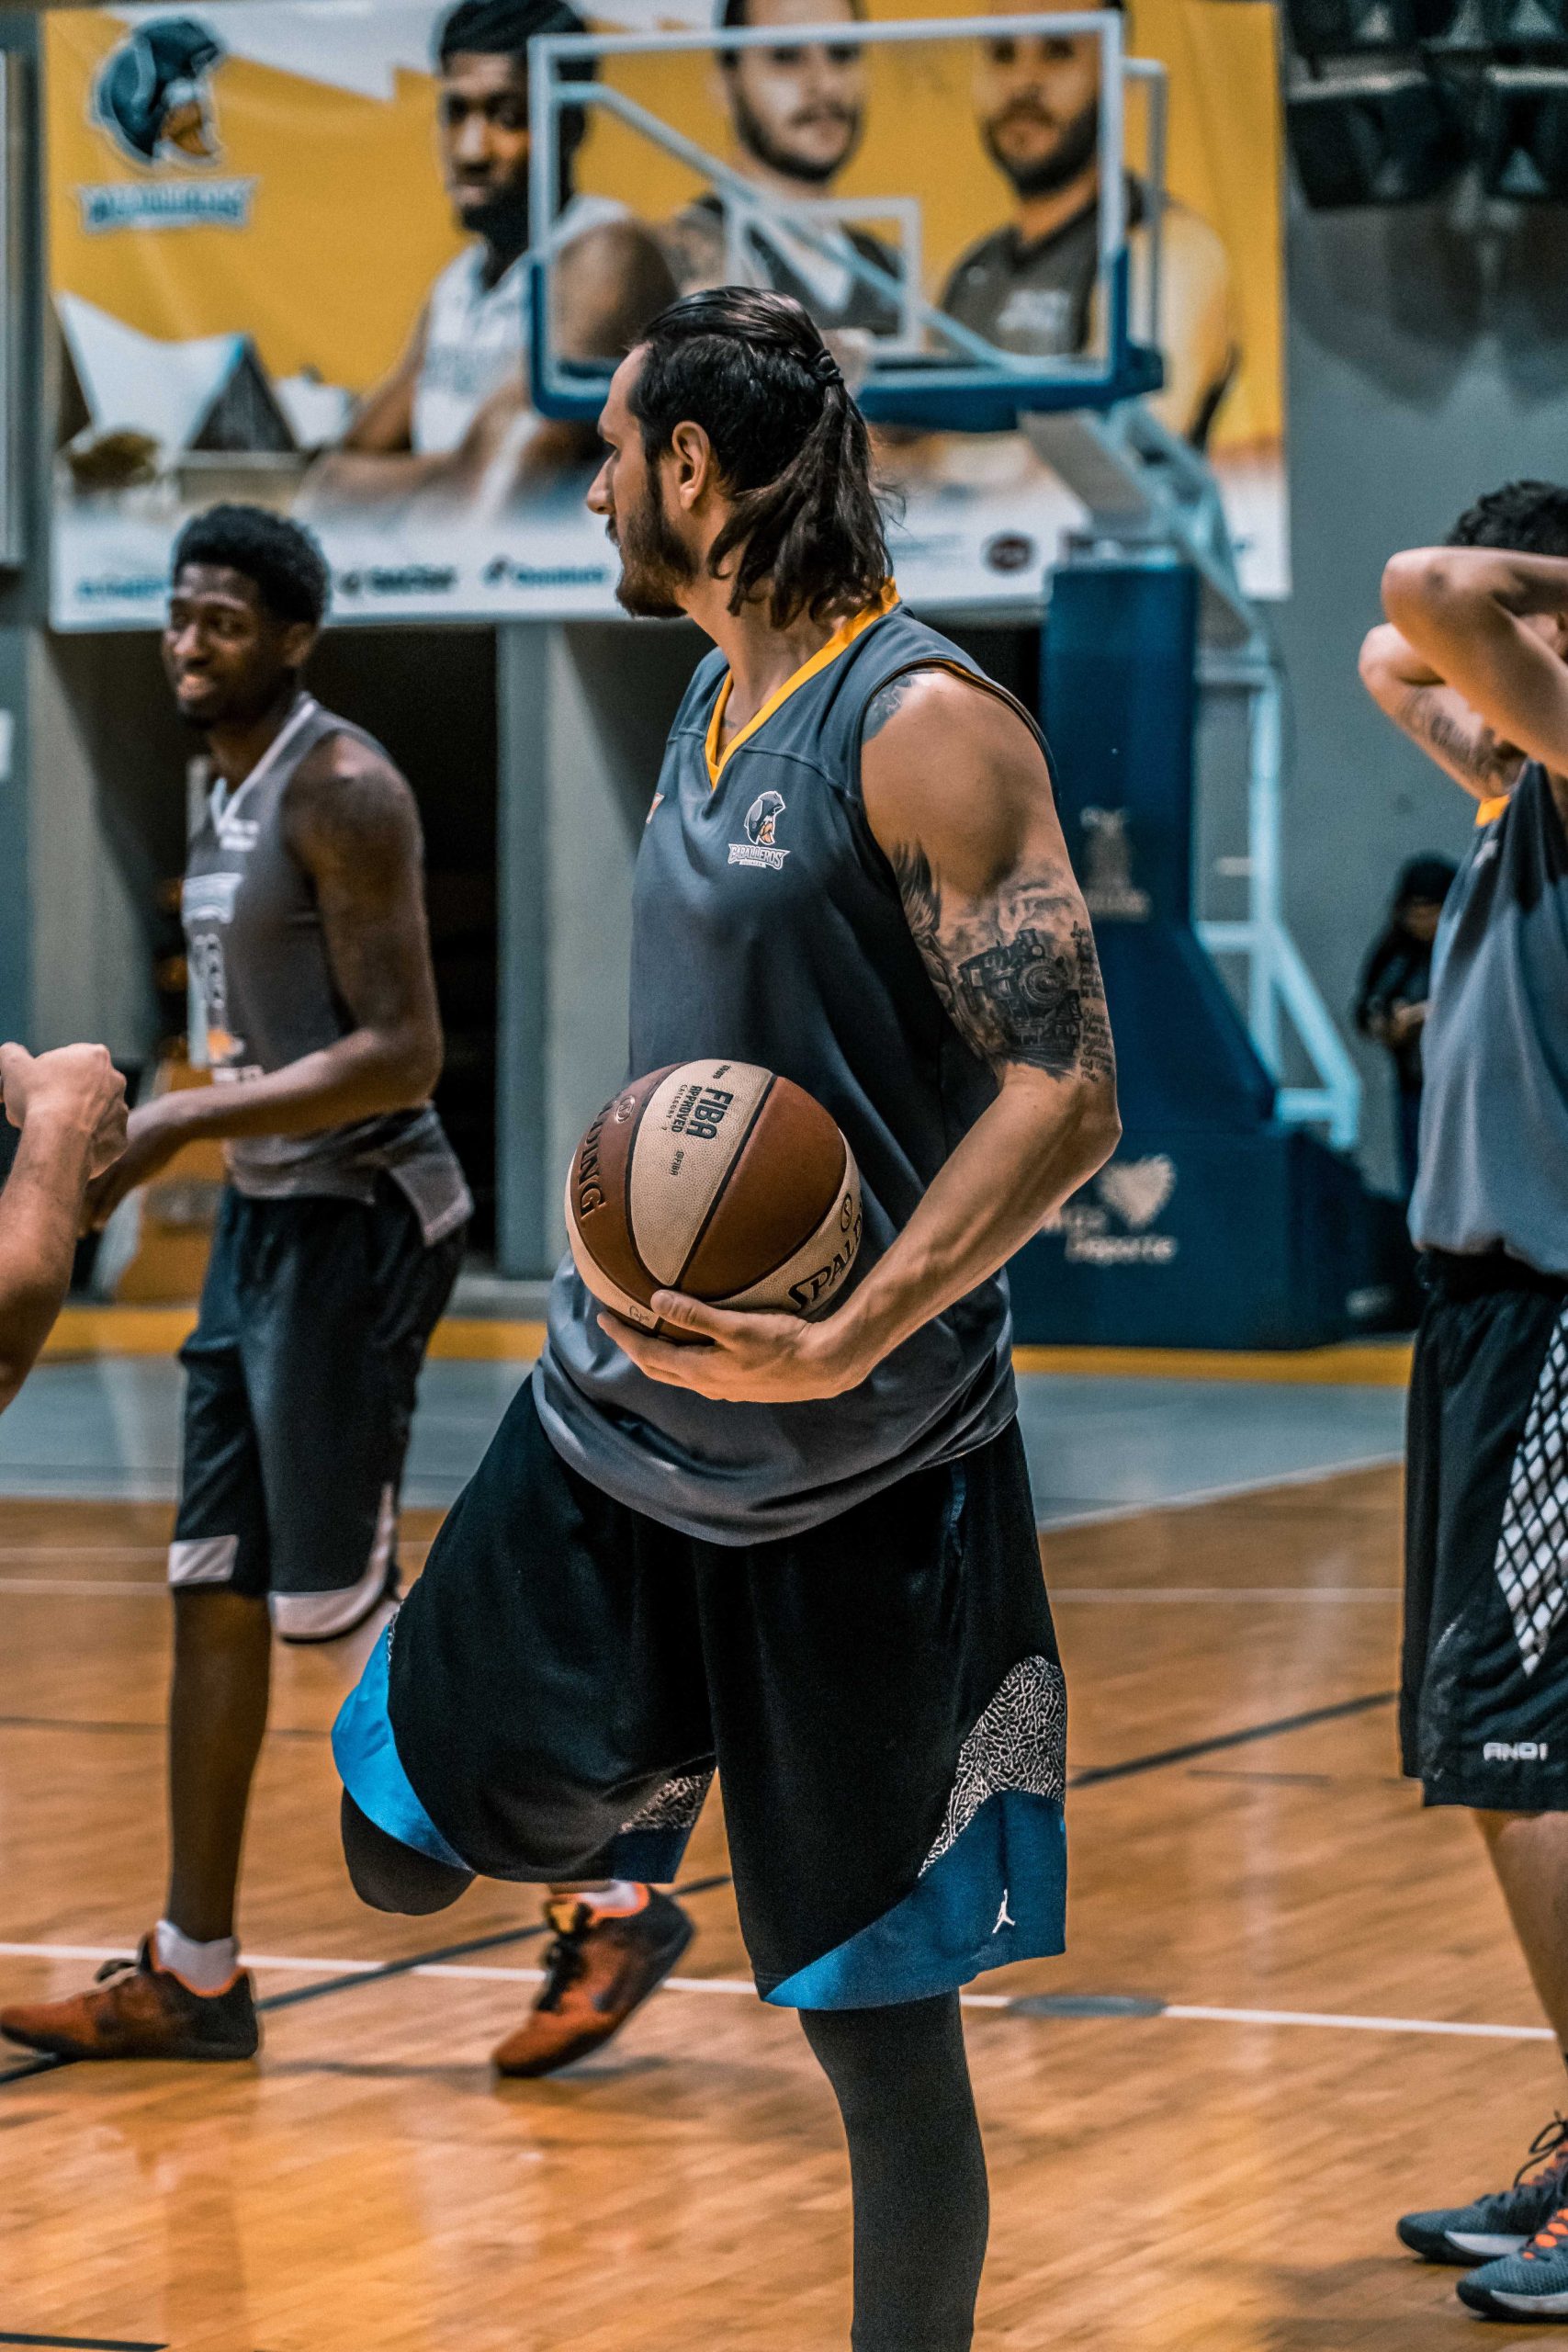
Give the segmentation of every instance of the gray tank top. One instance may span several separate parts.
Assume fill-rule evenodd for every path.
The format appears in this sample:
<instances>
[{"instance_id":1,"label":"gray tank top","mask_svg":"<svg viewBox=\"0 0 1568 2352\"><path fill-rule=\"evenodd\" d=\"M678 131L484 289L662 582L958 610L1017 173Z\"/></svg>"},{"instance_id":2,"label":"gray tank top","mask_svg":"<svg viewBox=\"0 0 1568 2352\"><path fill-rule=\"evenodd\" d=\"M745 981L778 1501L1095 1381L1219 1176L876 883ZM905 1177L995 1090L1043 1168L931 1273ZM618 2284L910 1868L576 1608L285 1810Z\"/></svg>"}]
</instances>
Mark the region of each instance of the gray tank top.
<instances>
[{"instance_id":1,"label":"gray tank top","mask_svg":"<svg viewBox=\"0 0 1568 2352\"><path fill-rule=\"evenodd\" d=\"M191 839L182 894L182 915L198 1019L215 1083L272 1071L339 1041L355 1024L334 985L312 881L287 845L284 803L289 783L304 758L329 736L345 733L378 751L372 739L302 694L266 753L233 793L215 784ZM369 1201L380 1172L391 1176L411 1202L429 1243L457 1228L473 1212L468 1187L433 1106L428 1105L301 1135L234 1138L224 1144L229 1177L239 1192L261 1199L326 1194Z\"/></svg>"},{"instance_id":2,"label":"gray tank top","mask_svg":"<svg viewBox=\"0 0 1568 2352\"><path fill-rule=\"evenodd\" d=\"M700 664L674 722L637 865L631 948L631 1073L713 1055L766 1066L802 1085L830 1111L848 1138L863 1178L864 1223L858 1271L872 1265L907 1222L939 1169L995 1093L994 1080L944 1013L910 934L892 872L866 821L859 786L862 729L869 701L891 678L915 668L955 667L999 695L956 646L886 602L841 630L713 762L727 665L716 651ZM821 1522L918 1469L953 1460L999 1432L1016 1412L1006 1281L989 1279L902 1344L855 1390L835 1398L772 1406L723 1404L647 1380L597 1325L597 1308L567 1258L556 1277L534 1394L544 1428L558 1453L603 1491L671 1526L724 1544L789 1535Z\"/></svg>"},{"instance_id":3,"label":"gray tank top","mask_svg":"<svg viewBox=\"0 0 1568 2352\"><path fill-rule=\"evenodd\" d=\"M1532 763L1525 768L1504 812L1478 833L1448 898L1434 950L1428 1015L1423 1035L1424 1085L1417 1178L1409 1216L1416 1245L1463 1254L1503 1249L1544 1273L1568 1276L1568 839L1544 770Z\"/></svg>"}]
</instances>

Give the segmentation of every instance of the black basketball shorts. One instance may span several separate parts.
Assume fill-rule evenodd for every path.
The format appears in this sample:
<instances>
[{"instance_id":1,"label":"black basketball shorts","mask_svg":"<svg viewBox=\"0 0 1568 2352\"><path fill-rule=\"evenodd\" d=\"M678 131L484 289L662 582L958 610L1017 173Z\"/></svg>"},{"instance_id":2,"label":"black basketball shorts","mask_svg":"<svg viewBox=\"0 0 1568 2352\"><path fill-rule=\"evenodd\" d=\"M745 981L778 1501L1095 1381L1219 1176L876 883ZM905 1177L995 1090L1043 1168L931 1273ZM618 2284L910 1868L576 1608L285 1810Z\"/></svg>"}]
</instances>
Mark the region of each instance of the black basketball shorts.
<instances>
[{"instance_id":1,"label":"black basketball shorts","mask_svg":"<svg viewBox=\"0 0 1568 2352\"><path fill-rule=\"evenodd\" d=\"M1427 1803L1522 1812L1568 1810L1568 1287L1498 1251L1472 1259L1433 1253L1427 1261L1427 1298L1416 1344L1408 1414L1405 1614L1401 1696L1401 1742L1404 1772L1421 1781Z\"/></svg>"},{"instance_id":2,"label":"black basketball shorts","mask_svg":"<svg viewBox=\"0 0 1568 2352\"><path fill-rule=\"evenodd\" d=\"M953 1464L923 1470L804 1534L739 1546L692 1539L606 1497L554 1453L525 1386L339 1718L333 1745L344 1783L369 1818L415 1850L497 1879L542 1882L622 1877L670 1882L717 1768L742 1929L761 1993L782 2006L857 2008L951 1990L988 1967L1063 1949L1065 1694L1041 1567L1021 1442L1015 1425Z\"/></svg>"},{"instance_id":3,"label":"black basketball shorts","mask_svg":"<svg viewBox=\"0 0 1568 2352\"><path fill-rule=\"evenodd\" d=\"M330 1640L353 1630L396 1585L396 1508L422 1362L461 1263L465 1228L427 1247L412 1206L389 1178L380 1177L373 1203L325 1196L255 1200L228 1189L222 1202L195 1331L180 1353L186 1378L179 1508L168 1561L175 1590L214 1586L268 1599L277 1634L290 1642Z\"/></svg>"}]
</instances>

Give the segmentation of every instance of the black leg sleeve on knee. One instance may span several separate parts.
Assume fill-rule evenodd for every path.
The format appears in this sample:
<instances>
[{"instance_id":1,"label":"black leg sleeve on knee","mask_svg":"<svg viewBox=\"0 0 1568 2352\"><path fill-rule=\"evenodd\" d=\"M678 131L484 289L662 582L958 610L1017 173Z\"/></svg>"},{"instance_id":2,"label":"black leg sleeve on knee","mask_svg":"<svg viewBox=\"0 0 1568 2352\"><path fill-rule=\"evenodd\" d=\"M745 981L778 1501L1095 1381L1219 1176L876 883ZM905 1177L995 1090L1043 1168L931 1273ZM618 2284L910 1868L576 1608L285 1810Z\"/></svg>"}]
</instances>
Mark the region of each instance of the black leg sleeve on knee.
<instances>
[{"instance_id":1,"label":"black leg sleeve on knee","mask_svg":"<svg viewBox=\"0 0 1568 2352\"><path fill-rule=\"evenodd\" d=\"M985 2160L968 2075L958 1996L954 1994L884 2009L801 2012L802 2028L838 2098L849 2145L854 2222L854 2352L969 2352L988 2228L988 2195Z\"/></svg>"},{"instance_id":2,"label":"black leg sleeve on knee","mask_svg":"<svg viewBox=\"0 0 1568 2352\"><path fill-rule=\"evenodd\" d=\"M401 1843L371 1821L345 1789L342 1798L341 1825L344 1856L353 1886L364 1903L381 1911L408 1915L426 1915L450 1906L473 1882L473 1874L425 1855Z\"/></svg>"}]
</instances>

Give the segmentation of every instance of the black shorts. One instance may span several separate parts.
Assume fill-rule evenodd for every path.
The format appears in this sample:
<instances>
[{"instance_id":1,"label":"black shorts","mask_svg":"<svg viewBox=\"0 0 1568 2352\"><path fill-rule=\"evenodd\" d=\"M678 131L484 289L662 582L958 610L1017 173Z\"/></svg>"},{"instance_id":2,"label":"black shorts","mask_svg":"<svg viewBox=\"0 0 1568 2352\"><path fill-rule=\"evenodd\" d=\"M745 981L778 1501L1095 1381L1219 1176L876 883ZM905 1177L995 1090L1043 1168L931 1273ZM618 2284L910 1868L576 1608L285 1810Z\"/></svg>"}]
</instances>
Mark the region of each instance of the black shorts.
<instances>
[{"instance_id":1,"label":"black shorts","mask_svg":"<svg viewBox=\"0 0 1568 2352\"><path fill-rule=\"evenodd\" d=\"M1433 1254L1425 1268L1429 1291L1415 1349L1407 1435L1405 1617L1401 1693L1401 1741L1404 1772L1422 1781L1427 1802L1506 1811L1568 1811L1568 1287L1498 1253L1472 1259Z\"/></svg>"},{"instance_id":2,"label":"black shorts","mask_svg":"<svg viewBox=\"0 0 1568 2352\"><path fill-rule=\"evenodd\" d=\"M985 1968L1063 1949L1065 1694L1041 1567L1022 1445L1015 1425L953 1464L921 1471L803 1535L734 1547L683 1535L607 1498L555 1454L524 1387L338 1721L333 1744L344 1783L370 1819L413 1849L491 1877L525 1881L671 1879L717 1766L740 1919L760 1990L783 2006L856 2008L951 1990Z\"/></svg>"},{"instance_id":3,"label":"black shorts","mask_svg":"<svg viewBox=\"0 0 1568 2352\"><path fill-rule=\"evenodd\" d=\"M186 1375L180 1501L168 1562L173 1588L218 1587L269 1599L276 1631L288 1641L330 1640L354 1629L394 1586L397 1504L421 1363L460 1265L464 1229L427 1247L412 1207L389 1178L380 1178L373 1204L321 1195L267 1201L225 1192L195 1329L180 1354Z\"/></svg>"}]
</instances>

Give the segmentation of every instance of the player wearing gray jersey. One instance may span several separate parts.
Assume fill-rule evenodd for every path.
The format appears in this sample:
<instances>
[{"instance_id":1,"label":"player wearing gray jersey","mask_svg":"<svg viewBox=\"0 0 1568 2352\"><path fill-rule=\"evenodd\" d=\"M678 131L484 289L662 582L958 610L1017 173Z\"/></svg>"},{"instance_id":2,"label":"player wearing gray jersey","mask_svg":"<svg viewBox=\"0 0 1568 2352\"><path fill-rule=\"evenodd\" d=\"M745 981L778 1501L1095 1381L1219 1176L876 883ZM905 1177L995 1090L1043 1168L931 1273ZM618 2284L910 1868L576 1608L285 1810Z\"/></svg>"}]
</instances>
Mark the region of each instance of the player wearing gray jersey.
<instances>
[{"instance_id":1,"label":"player wearing gray jersey","mask_svg":"<svg viewBox=\"0 0 1568 2352\"><path fill-rule=\"evenodd\" d=\"M844 2111L854 2190L856 2352L966 2352L987 2228L985 2167L964 2055L957 1987L983 1970L1062 1949L1066 1703L1016 1419L1004 1261L1107 1159L1118 1135L1111 1042L1092 935L1060 833L1043 744L1030 718L955 647L904 610L890 580L863 421L807 311L780 294L729 287L673 304L615 374L600 423L609 453L590 497L621 553L620 601L635 615L689 614L714 641L675 721L637 859L631 940L632 1071L716 1053L764 1064L809 1091L840 1124L862 1173L865 1234L843 1302L820 1320L718 1310L661 1292L655 1308L697 1346L637 1332L590 1300L569 1261L557 1278L539 1374L521 1392L335 1728L347 1859L365 1899L389 1910L433 1910L475 1877L671 1879L716 1768L743 1933L762 1997L796 2009ZM558 1939L517 2071L548 2072L602 2041L627 1963L572 1920Z\"/></svg>"},{"instance_id":2,"label":"player wearing gray jersey","mask_svg":"<svg viewBox=\"0 0 1568 2352\"><path fill-rule=\"evenodd\" d=\"M328 602L327 567L307 533L258 509L229 506L195 517L175 549L164 658L180 712L205 741L212 786L190 846L183 913L210 1086L164 1093L134 1111L124 1152L94 1186L88 1211L98 1224L192 1138L221 1138L229 1173L196 1329L182 1353L186 1376L180 1501L168 1563L175 1609L175 1670L170 1709L171 1873L165 1911L131 1967L85 1996L0 2011L0 2030L33 2048L77 2058L243 2058L258 2044L250 1978L238 1965L233 1907L250 1785L266 1719L273 1636L316 1645L370 1638L395 1589L398 1492L423 1354L457 1271L471 1200L430 1100L443 1052L423 908L420 825L412 792L378 744L317 705L300 681Z\"/></svg>"},{"instance_id":3,"label":"player wearing gray jersey","mask_svg":"<svg viewBox=\"0 0 1568 2352\"><path fill-rule=\"evenodd\" d=\"M1438 923L1423 1045L1426 1079L1410 1230L1425 1255L1427 1293L1413 1363L1407 1446L1406 1581L1401 1724L1404 1770L1421 1781L1427 1804L1469 1807L1482 1832L1544 2009L1568 2058L1568 489L1518 481L1476 503L1447 545L1395 556L1383 576L1387 623L1366 639L1361 675L1384 711L1479 802L1476 830ZM1568 2126L1557 2121L1538 2138L1539 2169L1504 2191L1404 2216L1399 2237L1427 2258L1472 2267L1459 2296L1489 2318L1568 2316Z\"/></svg>"}]
</instances>

